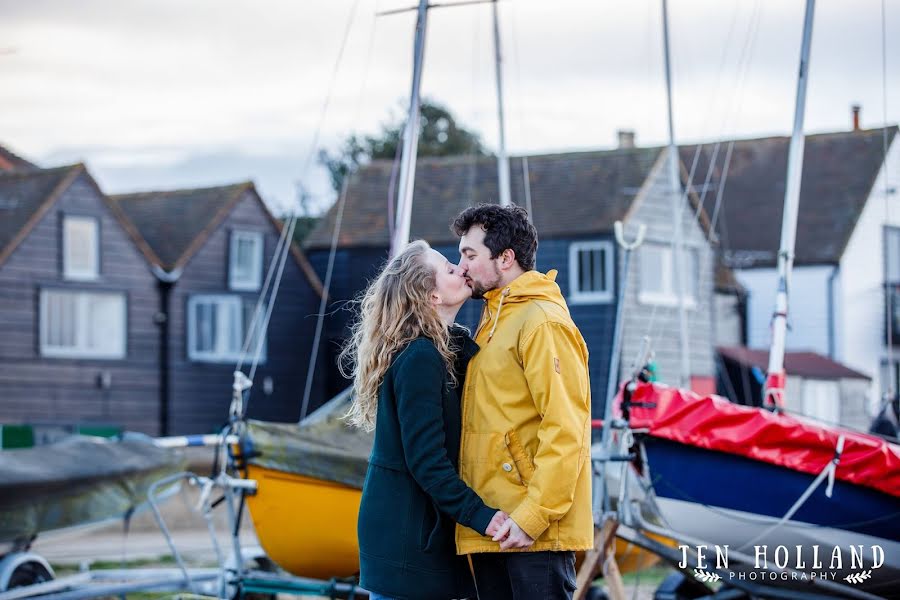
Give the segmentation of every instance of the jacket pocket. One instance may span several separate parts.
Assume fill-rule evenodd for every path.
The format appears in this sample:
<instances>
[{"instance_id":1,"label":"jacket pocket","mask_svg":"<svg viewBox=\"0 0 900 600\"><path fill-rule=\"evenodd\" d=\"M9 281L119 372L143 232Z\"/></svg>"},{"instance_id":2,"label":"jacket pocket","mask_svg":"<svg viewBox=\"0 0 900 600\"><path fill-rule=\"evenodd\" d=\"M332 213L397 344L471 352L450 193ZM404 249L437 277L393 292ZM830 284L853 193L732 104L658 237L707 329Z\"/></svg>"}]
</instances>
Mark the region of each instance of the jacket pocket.
<instances>
[{"instance_id":1,"label":"jacket pocket","mask_svg":"<svg viewBox=\"0 0 900 600\"><path fill-rule=\"evenodd\" d=\"M528 485L533 475L535 470L532 457L528 453L524 446L521 442L517 433L513 428L506 433L504 438L508 451L513 459L520 477L525 485Z\"/></svg>"}]
</instances>

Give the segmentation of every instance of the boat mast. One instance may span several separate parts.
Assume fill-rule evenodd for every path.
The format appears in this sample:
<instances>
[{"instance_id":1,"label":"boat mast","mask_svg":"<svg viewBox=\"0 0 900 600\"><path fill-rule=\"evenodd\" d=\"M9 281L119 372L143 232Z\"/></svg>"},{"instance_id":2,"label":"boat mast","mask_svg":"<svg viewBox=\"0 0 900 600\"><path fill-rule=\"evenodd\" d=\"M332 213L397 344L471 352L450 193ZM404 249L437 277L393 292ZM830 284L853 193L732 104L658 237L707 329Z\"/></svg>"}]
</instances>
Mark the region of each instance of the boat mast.
<instances>
[{"instance_id":1,"label":"boat mast","mask_svg":"<svg viewBox=\"0 0 900 600\"><path fill-rule=\"evenodd\" d=\"M786 376L784 369L784 358L791 270L793 265L804 147L803 129L815 0L807 0L805 13L792 136L790 141L780 246L777 266L778 280L772 326L772 342L769 355L768 373L765 385L764 404L768 406L783 407Z\"/></svg>"},{"instance_id":2,"label":"boat mast","mask_svg":"<svg viewBox=\"0 0 900 600\"><path fill-rule=\"evenodd\" d=\"M396 256L409 242L411 214L420 119L420 92L427 20L428 0L420 0L418 7L414 46L414 60L412 84L408 114L403 136L403 141L398 190L398 199L395 232L391 245L391 257Z\"/></svg>"},{"instance_id":3,"label":"boat mast","mask_svg":"<svg viewBox=\"0 0 900 600\"><path fill-rule=\"evenodd\" d=\"M668 149L669 155L668 159L671 199L674 222L673 264L678 306L680 356L679 386L685 388L690 386L690 367L687 322L684 294L684 275L683 210L679 171L679 160L674 131L672 91L667 0L662 0L664 48L664 58L667 101L669 139Z\"/></svg>"},{"instance_id":4,"label":"boat mast","mask_svg":"<svg viewBox=\"0 0 900 600\"><path fill-rule=\"evenodd\" d=\"M493 0L492 4L493 14L493 29L495 56L495 68L498 106L499 130L499 146L497 160L499 196L501 206L511 205L509 163L506 151L504 110L502 76L502 62L497 0Z\"/></svg>"}]
</instances>

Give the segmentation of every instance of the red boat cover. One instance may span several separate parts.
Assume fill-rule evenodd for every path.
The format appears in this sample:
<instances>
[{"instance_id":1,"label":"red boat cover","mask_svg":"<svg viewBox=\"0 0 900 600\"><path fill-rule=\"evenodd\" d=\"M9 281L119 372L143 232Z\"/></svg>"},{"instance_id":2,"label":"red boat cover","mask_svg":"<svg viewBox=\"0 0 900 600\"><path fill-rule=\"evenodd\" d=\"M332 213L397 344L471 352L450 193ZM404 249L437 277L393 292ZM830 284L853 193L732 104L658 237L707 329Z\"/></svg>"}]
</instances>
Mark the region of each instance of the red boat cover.
<instances>
[{"instance_id":1,"label":"red boat cover","mask_svg":"<svg viewBox=\"0 0 900 600\"><path fill-rule=\"evenodd\" d=\"M696 447L726 452L816 475L833 459L840 435L845 437L843 452L835 474L836 479L872 488L900 498L900 446L878 437L834 426L830 426L792 415L739 405L717 396L700 396L690 391L673 388L658 384L640 383L632 395L632 402L657 404L654 408L632 407L630 426L635 429L648 429L652 436ZM621 398L621 391L614 408L618 411Z\"/></svg>"}]
</instances>

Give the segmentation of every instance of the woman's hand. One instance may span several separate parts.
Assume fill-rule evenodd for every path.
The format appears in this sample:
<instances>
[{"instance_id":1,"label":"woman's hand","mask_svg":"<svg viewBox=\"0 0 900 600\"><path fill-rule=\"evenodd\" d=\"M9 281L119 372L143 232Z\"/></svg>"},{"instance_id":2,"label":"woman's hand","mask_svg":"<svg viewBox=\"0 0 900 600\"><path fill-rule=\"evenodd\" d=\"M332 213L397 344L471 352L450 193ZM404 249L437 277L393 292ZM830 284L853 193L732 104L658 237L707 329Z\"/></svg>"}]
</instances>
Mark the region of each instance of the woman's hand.
<instances>
[{"instance_id":1,"label":"woman's hand","mask_svg":"<svg viewBox=\"0 0 900 600\"><path fill-rule=\"evenodd\" d=\"M486 528L485 534L489 536L494 536L498 532L509 517L508 514L498 509Z\"/></svg>"},{"instance_id":2,"label":"woman's hand","mask_svg":"<svg viewBox=\"0 0 900 600\"><path fill-rule=\"evenodd\" d=\"M518 524L512 519L508 518L493 537L493 541L499 541L501 550L516 549L523 549L531 546L535 540L522 530Z\"/></svg>"}]
</instances>

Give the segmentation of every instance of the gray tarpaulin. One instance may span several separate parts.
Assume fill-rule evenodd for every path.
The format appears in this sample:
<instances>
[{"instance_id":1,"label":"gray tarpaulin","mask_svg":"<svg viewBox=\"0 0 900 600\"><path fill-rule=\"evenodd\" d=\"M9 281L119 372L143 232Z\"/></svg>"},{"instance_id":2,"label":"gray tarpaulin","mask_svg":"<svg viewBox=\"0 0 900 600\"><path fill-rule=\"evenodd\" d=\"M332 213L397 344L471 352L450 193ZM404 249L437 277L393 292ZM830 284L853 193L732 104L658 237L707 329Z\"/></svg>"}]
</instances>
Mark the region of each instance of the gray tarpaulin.
<instances>
[{"instance_id":1,"label":"gray tarpaulin","mask_svg":"<svg viewBox=\"0 0 900 600\"><path fill-rule=\"evenodd\" d=\"M0 451L0 542L27 540L38 533L121 517L147 500L147 490L152 483L185 467L182 451L157 447L150 438L143 436L129 436L121 440L76 436L49 445Z\"/></svg>"},{"instance_id":2,"label":"gray tarpaulin","mask_svg":"<svg viewBox=\"0 0 900 600\"><path fill-rule=\"evenodd\" d=\"M251 464L278 471L302 475L339 483L361 489L365 478L369 456L373 442L373 434L348 426L342 418L349 408L350 390L348 389L324 405L299 424L248 421L251 450L259 455L249 459Z\"/></svg>"}]
</instances>

